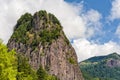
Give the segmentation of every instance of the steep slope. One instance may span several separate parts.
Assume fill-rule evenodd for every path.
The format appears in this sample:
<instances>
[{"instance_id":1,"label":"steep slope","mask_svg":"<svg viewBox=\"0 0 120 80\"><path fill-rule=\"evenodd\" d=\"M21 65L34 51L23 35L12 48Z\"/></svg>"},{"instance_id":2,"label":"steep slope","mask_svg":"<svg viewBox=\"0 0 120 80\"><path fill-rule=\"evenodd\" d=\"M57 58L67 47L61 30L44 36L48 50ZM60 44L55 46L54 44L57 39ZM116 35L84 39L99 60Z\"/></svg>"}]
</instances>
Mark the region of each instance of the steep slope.
<instances>
[{"instance_id":1,"label":"steep slope","mask_svg":"<svg viewBox=\"0 0 120 80\"><path fill-rule=\"evenodd\" d=\"M102 80L119 80L120 78L119 74L120 76L120 55L116 54L118 53L113 53L106 56L103 56L93 57L84 61L79 63L79 65L85 79L86 80L97 80L95 79Z\"/></svg>"},{"instance_id":2,"label":"steep slope","mask_svg":"<svg viewBox=\"0 0 120 80\"><path fill-rule=\"evenodd\" d=\"M64 34L63 30L62 32L62 27L60 23L56 17L52 14L48 13L45 11L38 11L40 12L36 12L33 16L31 14L27 13L22 16L21 17L17 22L17 23L14 29L14 32L9 41L7 45L8 45L9 49L14 49L18 52L17 53L24 55L27 59L28 58L30 65L36 70L38 70L41 65L49 74L57 76L60 80L83 80L82 76L77 63L77 57L75 52L68 40Z\"/></svg>"}]
</instances>

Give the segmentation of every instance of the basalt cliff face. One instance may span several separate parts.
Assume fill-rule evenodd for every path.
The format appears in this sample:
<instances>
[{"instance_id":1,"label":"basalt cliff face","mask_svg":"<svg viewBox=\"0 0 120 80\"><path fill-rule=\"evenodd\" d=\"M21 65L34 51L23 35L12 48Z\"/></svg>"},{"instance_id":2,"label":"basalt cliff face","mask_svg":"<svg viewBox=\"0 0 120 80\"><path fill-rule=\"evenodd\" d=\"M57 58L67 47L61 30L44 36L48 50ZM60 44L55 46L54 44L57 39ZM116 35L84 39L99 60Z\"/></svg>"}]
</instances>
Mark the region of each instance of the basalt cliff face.
<instances>
[{"instance_id":1,"label":"basalt cliff face","mask_svg":"<svg viewBox=\"0 0 120 80\"><path fill-rule=\"evenodd\" d=\"M52 14L48 13L45 11L38 11L40 12L36 12L33 16L31 14L27 13L21 16L21 17L17 22L16 27L15 25L14 31L7 45L9 48L10 49L14 49L16 50L18 54L23 54L27 59L28 57L29 63L33 69L37 70L39 68L40 64L49 74L54 75L60 79L61 80L83 80L81 73L78 66L76 53L75 52L73 48L64 34L62 27L60 23L56 17Z\"/></svg>"}]
</instances>

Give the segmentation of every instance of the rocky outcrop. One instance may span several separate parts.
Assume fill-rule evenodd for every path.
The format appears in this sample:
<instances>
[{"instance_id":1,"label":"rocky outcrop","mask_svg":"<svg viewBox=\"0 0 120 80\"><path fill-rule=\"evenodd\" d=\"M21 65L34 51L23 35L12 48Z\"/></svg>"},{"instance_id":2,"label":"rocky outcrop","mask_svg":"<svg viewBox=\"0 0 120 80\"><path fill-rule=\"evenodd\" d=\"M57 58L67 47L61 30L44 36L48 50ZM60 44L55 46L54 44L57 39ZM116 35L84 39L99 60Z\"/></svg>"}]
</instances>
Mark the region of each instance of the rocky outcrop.
<instances>
[{"instance_id":1,"label":"rocky outcrop","mask_svg":"<svg viewBox=\"0 0 120 80\"><path fill-rule=\"evenodd\" d=\"M49 74L57 76L60 80L83 80L80 69L79 69L77 61L77 57L75 52L68 40L64 34L62 27L60 23L55 16L49 13L49 14L45 11L38 11L40 12L36 12L33 16L31 14L27 13L20 18L17 23L14 29L14 32L9 41L7 45L8 45L9 49L15 49L17 52L18 53L23 55L29 59L29 62L33 69L37 70L41 64L42 66Z\"/></svg>"},{"instance_id":2,"label":"rocky outcrop","mask_svg":"<svg viewBox=\"0 0 120 80\"><path fill-rule=\"evenodd\" d=\"M110 59L108 61L107 59L106 65L110 67L120 67L120 60Z\"/></svg>"}]
</instances>

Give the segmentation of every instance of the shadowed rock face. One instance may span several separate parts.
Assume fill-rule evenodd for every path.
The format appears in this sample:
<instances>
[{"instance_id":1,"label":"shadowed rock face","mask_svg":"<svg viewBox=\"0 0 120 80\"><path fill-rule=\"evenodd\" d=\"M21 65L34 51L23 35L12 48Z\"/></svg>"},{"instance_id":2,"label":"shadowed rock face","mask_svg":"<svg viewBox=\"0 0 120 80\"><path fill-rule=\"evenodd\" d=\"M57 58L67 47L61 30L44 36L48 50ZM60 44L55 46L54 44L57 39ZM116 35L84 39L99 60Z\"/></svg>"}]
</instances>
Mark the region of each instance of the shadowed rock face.
<instances>
[{"instance_id":1,"label":"shadowed rock face","mask_svg":"<svg viewBox=\"0 0 120 80\"><path fill-rule=\"evenodd\" d=\"M114 67L112 68L116 67L120 67L120 55L116 53L112 53L114 54L111 54L107 56L108 60L106 61L106 65L110 67Z\"/></svg>"},{"instance_id":2,"label":"shadowed rock face","mask_svg":"<svg viewBox=\"0 0 120 80\"><path fill-rule=\"evenodd\" d=\"M106 62L107 64L106 65L110 67L120 67L120 60L111 59Z\"/></svg>"},{"instance_id":3,"label":"shadowed rock face","mask_svg":"<svg viewBox=\"0 0 120 80\"><path fill-rule=\"evenodd\" d=\"M62 32L62 27L60 24L60 23L54 15L50 14L49 14L45 11L38 11L40 12L36 12L33 16L31 14L27 13L20 18L17 23L15 27L14 32L9 41L7 45L8 45L9 49L15 49L17 52L18 53L23 55L29 59L29 62L32 67L36 70L38 69L40 65L50 74L57 76L60 80L83 80L81 73L78 66L76 53L75 52L68 40L64 34L63 30Z\"/></svg>"}]
</instances>

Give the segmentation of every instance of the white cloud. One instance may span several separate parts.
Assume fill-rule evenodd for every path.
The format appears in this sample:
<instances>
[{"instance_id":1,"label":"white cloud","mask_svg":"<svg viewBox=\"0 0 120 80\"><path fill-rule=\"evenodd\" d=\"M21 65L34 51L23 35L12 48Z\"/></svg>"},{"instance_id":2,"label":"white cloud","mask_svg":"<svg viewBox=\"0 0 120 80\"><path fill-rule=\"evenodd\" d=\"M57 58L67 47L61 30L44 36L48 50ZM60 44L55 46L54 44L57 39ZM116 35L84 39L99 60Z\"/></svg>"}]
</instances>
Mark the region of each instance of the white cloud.
<instances>
[{"instance_id":1,"label":"white cloud","mask_svg":"<svg viewBox=\"0 0 120 80\"><path fill-rule=\"evenodd\" d=\"M90 22L97 23L101 17L102 17L100 13L92 9L85 14L82 14L85 16L83 16L86 21Z\"/></svg>"},{"instance_id":2,"label":"white cloud","mask_svg":"<svg viewBox=\"0 0 120 80\"><path fill-rule=\"evenodd\" d=\"M52 13L56 15L61 22L64 27L64 30L67 35L68 35L69 39L74 37L78 37L83 35L85 31L84 23L81 17L79 17L79 14L77 10L80 10L81 7L77 7L72 5L70 5L62 0L36 0L38 1L32 0L14 0L8 1L10 0L3 0L5 1L0 0L0 6L1 4L0 11L0 38L2 38L4 42L4 43L8 43L7 42L9 38L12 33L13 28L16 23L17 19L19 19L20 16L25 13L28 12L32 13L32 14L42 9L47 10L47 11ZM72 30L74 31L71 31Z\"/></svg>"},{"instance_id":3,"label":"white cloud","mask_svg":"<svg viewBox=\"0 0 120 80\"><path fill-rule=\"evenodd\" d=\"M78 57L80 61L92 56L96 55L100 55L108 53L117 52L119 52L120 48L116 43L112 42L105 43L104 45L101 45L93 43L87 40L86 38L90 38L90 37L100 33L102 26L101 22L100 24L100 18L101 20L102 16L98 11L92 9L86 12L84 10L83 2L79 4L75 5L76 4L71 4L67 3L63 0L0 0L0 37L1 38L3 39L4 43L8 43L7 42L11 35L13 31L13 28L17 21L21 15L27 12L29 12L33 14L37 11L43 9L56 15L57 17L61 22L64 29L64 31L67 37L70 39L78 39L74 41L73 45L77 53Z\"/></svg>"},{"instance_id":4,"label":"white cloud","mask_svg":"<svg viewBox=\"0 0 120 80\"><path fill-rule=\"evenodd\" d=\"M113 0L112 5L112 6L109 18L110 20L119 19L120 19L120 0Z\"/></svg>"},{"instance_id":5,"label":"white cloud","mask_svg":"<svg viewBox=\"0 0 120 80\"><path fill-rule=\"evenodd\" d=\"M97 33L100 34L101 32L102 25L100 21L100 20L102 17L102 15L97 11L92 9L90 10L84 14L82 14L83 19L85 23L86 28L87 27L86 31L87 29L86 33L86 37L90 37L97 34ZM96 34L94 33L97 32Z\"/></svg>"},{"instance_id":6,"label":"white cloud","mask_svg":"<svg viewBox=\"0 0 120 80\"><path fill-rule=\"evenodd\" d=\"M105 55L115 52L120 53L120 47L117 43L110 41L104 44L98 44L91 42L86 39L77 39L79 40L74 40L74 43L72 44L76 51L76 52L80 54L77 54L78 58L78 61L81 61L89 58L95 56Z\"/></svg>"},{"instance_id":7,"label":"white cloud","mask_svg":"<svg viewBox=\"0 0 120 80\"><path fill-rule=\"evenodd\" d=\"M10 0L3 0L5 1L0 1L0 6L1 4L0 11L0 38L2 38L4 42L4 43L8 43L7 42L9 38L12 33L13 28L20 16L26 12L29 12L33 14L37 11L41 10L42 9L47 10L47 11L52 13L56 15L57 17L61 22L64 28L64 31L68 38L70 39L84 37L88 37L92 36L95 30L94 25L91 27L88 26L89 22L90 24L99 22L100 17L98 16L100 15L97 11L93 10L88 11L86 15L80 16L83 10L83 6L82 4L83 2L76 5L67 3L63 0L36 0L38 1L32 0L14 0L8 1ZM83 21L83 17L87 19L85 19ZM97 23L96 25L98 25ZM91 17L88 17L89 16Z\"/></svg>"},{"instance_id":8,"label":"white cloud","mask_svg":"<svg viewBox=\"0 0 120 80\"><path fill-rule=\"evenodd\" d=\"M118 26L115 33L118 37L119 39L120 37L120 25L118 25Z\"/></svg>"}]
</instances>

